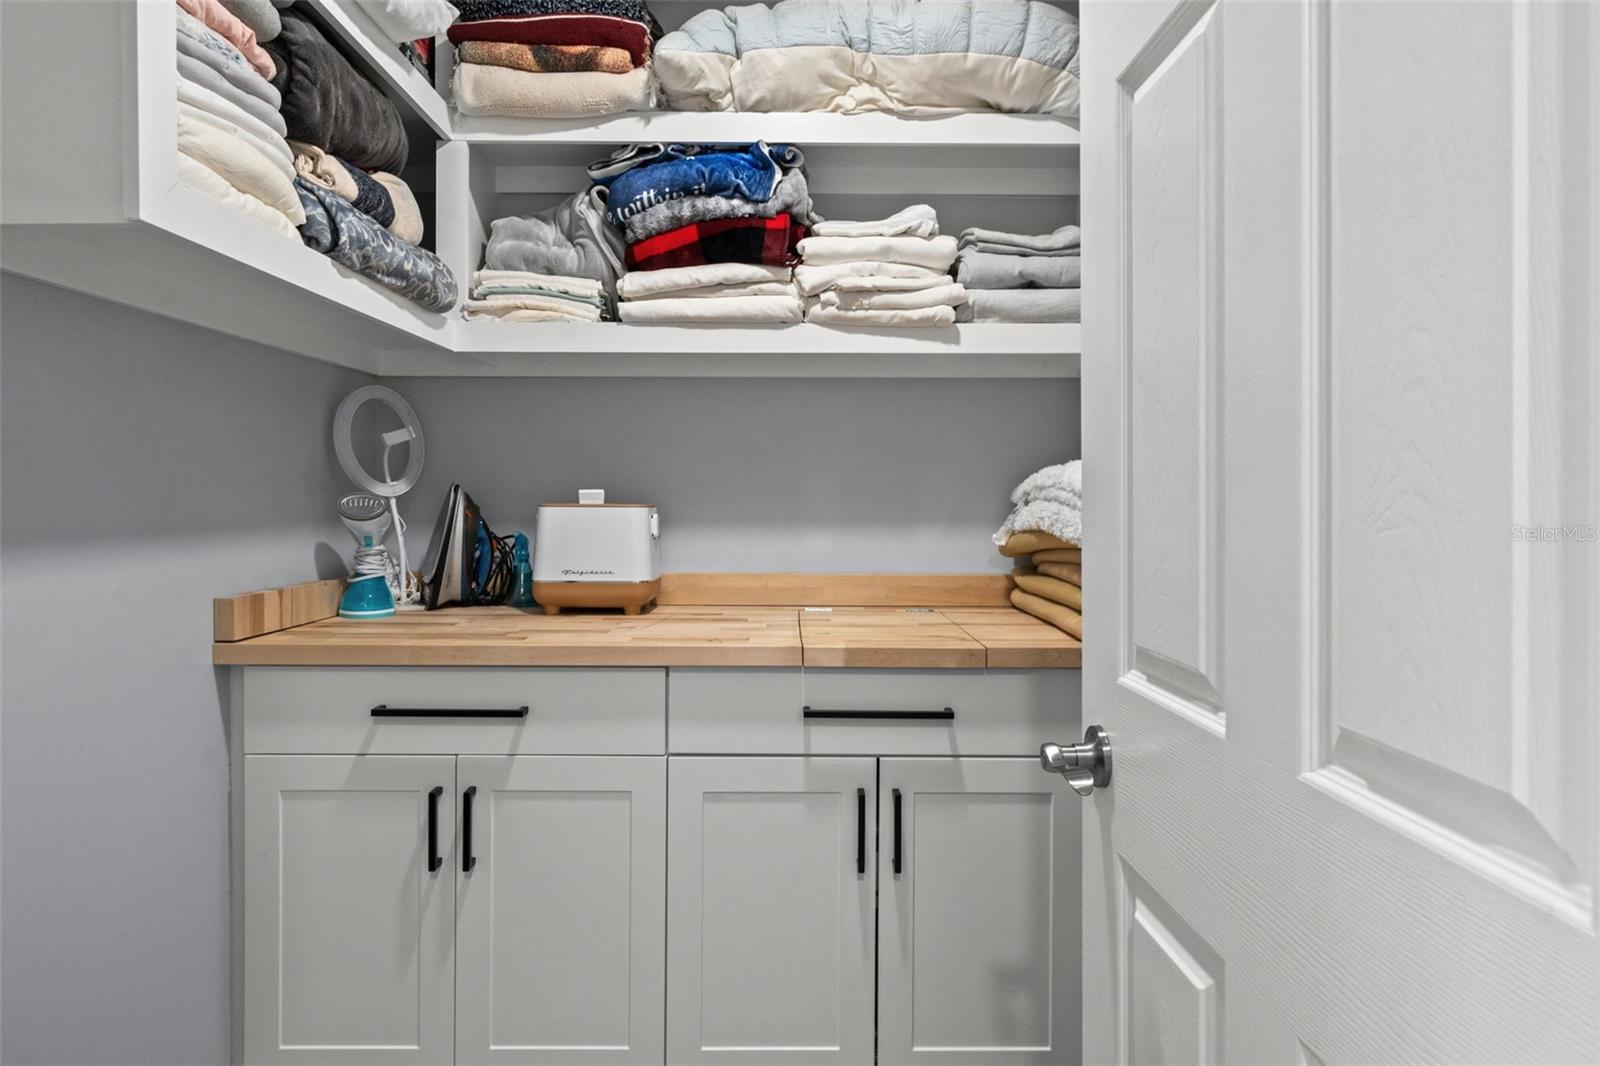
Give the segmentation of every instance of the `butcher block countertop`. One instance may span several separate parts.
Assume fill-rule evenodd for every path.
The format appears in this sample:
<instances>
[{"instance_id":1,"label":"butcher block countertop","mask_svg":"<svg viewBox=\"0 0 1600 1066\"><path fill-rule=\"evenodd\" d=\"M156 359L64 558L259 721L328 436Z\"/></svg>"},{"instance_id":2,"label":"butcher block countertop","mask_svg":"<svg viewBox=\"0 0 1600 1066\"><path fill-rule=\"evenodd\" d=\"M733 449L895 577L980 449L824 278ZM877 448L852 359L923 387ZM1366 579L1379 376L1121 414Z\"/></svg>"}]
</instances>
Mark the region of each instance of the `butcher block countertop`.
<instances>
[{"instance_id":1,"label":"butcher block countertop","mask_svg":"<svg viewBox=\"0 0 1600 1066\"><path fill-rule=\"evenodd\" d=\"M1009 606L865 607L732 606L667 604L634 618L612 613L569 613L554 617L514 608L459 608L430 612L407 611L378 621L324 618L252 637L213 643L213 662L220 665L285 666L599 666L654 667L1074 668L1081 665L1081 645L1074 638Z\"/></svg>"}]
</instances>

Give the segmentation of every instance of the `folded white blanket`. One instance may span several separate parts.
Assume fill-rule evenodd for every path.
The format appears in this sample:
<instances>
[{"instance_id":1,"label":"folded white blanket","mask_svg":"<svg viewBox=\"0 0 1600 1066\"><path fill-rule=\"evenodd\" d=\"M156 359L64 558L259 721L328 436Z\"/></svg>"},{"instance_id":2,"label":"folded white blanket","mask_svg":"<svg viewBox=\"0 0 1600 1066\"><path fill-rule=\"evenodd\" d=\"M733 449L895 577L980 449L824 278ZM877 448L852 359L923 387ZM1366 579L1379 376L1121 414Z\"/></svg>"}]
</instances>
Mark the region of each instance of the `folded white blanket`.
<instances>
[{"instance_id":1,"label":"folded white blanket","mask_svg":"<svg viewBox=\"0 0 1600 1066\"><path fill-rule=\"evenodd\" d=\"M294 174L293 153L284 137L261 121L215 93L180 77L177 81L177 94L179 111L229 134L245 138L265 155L282 162L287 177L292 181Z\"/></svg>"},{"instance_id":2,"label":"folded white blanket","mask_svg":"<svg viewBox=\"0 0 1600 1066\"><path fill-rule=\"evenodd\" d=\"M282 211L270 206L255 196L239 191L224 178L204 165L180 152L177 157L179 181L200 191L222 204L258 220L279 234L299 242L300 236L295 224Z\"/></svg>"},{"instance_id":3,"label":"folded white blanket","mask_svg":"<svg viewBox=\"0 0 1600 1066\"><path fill-rule=\"evenodd\" d=\"M803 295L812 296L830 287L883 290L917 288L947 282L950 276L944 271L907 264L855 260L826 265L810 265L802 263L794 268L794 277ZM913 281L917 284L888 284L893 280ZM876 286L871 282L885 282Z\"/></svg>"},{"instance_id":4,"label":"folded white blanket","mask_svg":"<svg viewBox=\"0 0 1600 1066\"><path fill-rule=\"evenodd\" d=\"M599 321L602 314L599 307L576 301L530 294L500 294L476 298L468 298L463 305L469 314L473 312L494 312L504 310L532 310L560 314L575 321Z\"/></svg>"},{"instance_id":5,"label":"folded white blanket","mask_svg":"<svg viewBox=\"0 0 1600 1066\"><path fill-rule=\"evenodd\" d=\"M786 295L799 298L798 291L792 282L767 281L743 284L711 285L665 293L655 293L633 298L632 302L678 298L724 298L742 296L759 296Z\"/></svg>"},{"instance_id":6,"label":"folded white blanket","mask_svg":"<svg viewBox=\"0 0 1600 1066\"><path fill-rule=\"evenodd\" d=\"M515 285L530 285L590 298L598 297L603 294L602 284L597 279L519 271L483 269L474 274L474 286Z\"/></svg>"},{"instance_id":7,"label":"folded white blanket","mask_svg":"<svg viewBox=\"0 0 1600 1066\"><path fill-rule=\"evenodd\" d=\"M773 281L787 282L791 275L790 268L783 266L736 263L716 263L692 266L628 272L619 279L617 289L619 298L624 300L715 285L729 285Z\"/></svg>"},{"instance_id":8,"label":"folded white blanket","mask_svg":"<svg viewBox=\"0 0 1600 1066\"><path fill-rule=\"evenodd\" d=\"M819 221L812 226L812 235L819 236L861 237L866 236L905 236L932 237L940 234L935 209L925 204L914 204L882 220L870 221Z\"/></svg>"},{"instance_id":9,"label":"folded white blanket","mask_svg":"<svg viewBox=\"0 0 1600 1066\"><path fill-rule=\"evenodd\" d=\"M804 262L814 265L823 265L867 260L923 266L934 270L947 271L954 259L957 251L957 238L946 235L926 238L905 236L808 237L799 241L798 250Z\"/></svg>"},{"instance_id":10,"label":"folded white blanket","mask_svg":"<svg viewBox=\"0 0 1600 1066\"><path fill-rule=\"evenodd\" d=\"M839 308L845 310L897 310L941 306L953 307L967 302L966 292L963 285L953 283L903 292L855 292L830 289L821 293L819 299L822 306Z\"/></svg>"},{"instance_id":11,"label":"folded white blanket","mask_svg":"<svg viewBox=\"0 0 1600 1066\"><path fill-rule=\"evenodd\" d=\"M955 323L955 310L948 305L907 309L851 310L826 306L819 303L807 310L805 318L810 323L845 326L892 327L944 327Z\"/></svg>"},{"instance_id":12,"label":"folded white blanket","mask_svg":"<svg viewBox=\"0 0 1600 1066\"><path fill-rule=\"evenodd\" d=\"M177 144L179 152L219 175L239 192L252 196L285 215L297 227L305 222L304 209L292 181L292 164L287 175L277 161L250 142L254 139L243 133L231 134L206 121L204 114L180 103L176 122Z\"/></svg>"},{"instance_id":13,"label":"folded white blanket","mask_svg":"<svg viewBox=\"0 0 1600 1066\"><path fill-rule=\"evenodd\" d=\"M645 111L654 108L654 92L648 63L624 74L601 72L563 72L539 73L477 63L458 63L454 69L454 102L460 114L545 118L569 117L574 118L591 117L629 111Z\"/></svg>"},{"instance_id":14,"label":"folded white blanket","mask_svg":"<svg viewBox=\"0 0 1600 1066\"><path fill-rule=\"evenodd\" d=\"M1056 498L1063 502L1076 501L1081 503L1082 491L1082 460L1072 460L1065 463L1046 466L1030 475L1014 489L1010 497L1012 504L1019 505L1036 498Z\"/></svg>"},{"instance_id":15,"label":"folded white blanket","mask_svg":"<svg viewBox=\"0 0 1600 1066\"><path fill-rule=\"evenodd\" d=\"M783 324L800 322L803 315L802 302L796 296L778 295L774 296L745 296L710 298L660 298L618 304L619 316L624 323L698 324Z\"/></svg>"},{"instance_id":16,"label":"folded white blanket","mask_svg":"<svg viewBox=\"0 0 1600 1066\"><path fill-rule=\"evenodd\" d=\"M1022 255L1078 255L1080 250L1081 231L1079 226L1068 223L1049 233L1036 235L1012 233L975 227L964 230L960 237L960 247L988 253Z\"/></svg>"}]
</instances>

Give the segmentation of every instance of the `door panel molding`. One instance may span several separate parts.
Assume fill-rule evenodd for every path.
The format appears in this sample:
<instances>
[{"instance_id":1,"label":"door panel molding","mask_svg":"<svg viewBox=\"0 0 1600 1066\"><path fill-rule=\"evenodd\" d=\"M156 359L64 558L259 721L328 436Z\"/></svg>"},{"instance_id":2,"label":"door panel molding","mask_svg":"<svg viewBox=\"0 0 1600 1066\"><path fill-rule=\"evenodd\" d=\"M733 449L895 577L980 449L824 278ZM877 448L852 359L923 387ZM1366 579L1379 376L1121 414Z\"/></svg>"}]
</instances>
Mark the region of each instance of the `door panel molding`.
<instances>
[{"instance_id":1,"label":"door panel molding","mask_svg":"<svg viewBox=\"0 0 1600 1066\"><path fill-rule=\"evenodd\" d=\"M1123 1066L1159 1066L1183 1064L1214 1066L1224 1060L1224 961L1162 897L1122 858L1118 873L1121 923L1118 941L1120 1018L1119 1063Z\"/></svg>"},{"instance_id":2,"label":"door panel molding","mask_svg":"<svg viewBox=\"0 0 1600 1066\"><path fill-rule=\"evenodd\" d=\"M1221 9L1211 0L1198 0L1176 6L1161 29L1124 69L1117 82L1117 132L1121 202L1119 252L1125 274L1122 313L1121 405L1124 419L1143 447L1124 453L1119 497L1123 534L1122 673L1140 675L1145 686L1167 692L1164 702L1184 717L1223 730L1222 485L1221 423L1223 226Z\"/></svg>"}]
</instances>

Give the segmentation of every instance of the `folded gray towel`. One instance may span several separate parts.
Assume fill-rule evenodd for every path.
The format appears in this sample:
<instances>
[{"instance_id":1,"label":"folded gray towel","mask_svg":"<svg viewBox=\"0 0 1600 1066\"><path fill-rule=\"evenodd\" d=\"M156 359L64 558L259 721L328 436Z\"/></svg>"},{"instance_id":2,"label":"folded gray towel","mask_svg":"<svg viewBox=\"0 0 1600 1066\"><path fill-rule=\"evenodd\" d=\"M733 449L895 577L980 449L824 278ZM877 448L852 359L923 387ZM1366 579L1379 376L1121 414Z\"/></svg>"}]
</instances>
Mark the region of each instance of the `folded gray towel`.
<instances>
[{"instance_id":1,"label":"folded gray towel","mask_svg":"<svg viewBox=\"0 0 1600 1066\"><path fill-rule=\"evenodd\" d=\"M963 250L958 254L955 266L955 279L970 289L1078 288L1081 276L1081 258L1077 254L1054 256L1009 255Z\"/></svg>"},{"instance_id":2,"label":"folded gray towel","mask_svg":"<svg viewBox=\"0 0 1600 1066\"><path fill-rule=\"evenodd\" d=\"M1080 245L1080 227L1069 223L1047 234L1032 235L1012 233L975 227L962 231L959 242L959 248L1001 254L1024 255L1077 255Z\"/></svg>"},{"instance_id":3,"label":"folded gray towel","mask_svg":"<svg viewBox=\"0 0 1600 1066\"><path fill-rule=\"evenodd\" d=\"M185 33L181 25L176 37L176 45L178 54L208 66L235 87L264 101L275 111L281 107L282 97L278 90L239 57L239 62L231 62L219 52Z\"/></svg>"},{"instance_id":4,"label":"folded gray towel","mask_svg":"<svg viewBox=\"0 0 1600 1066\"><path fill-rule=\"evenodd\" d=\"M956 309L958 322L991 322L1046 323L1077 322L1081 321L1081 289L1024 289L994 290L968 289L966 303Z\"/></svg>"}]
</instances>

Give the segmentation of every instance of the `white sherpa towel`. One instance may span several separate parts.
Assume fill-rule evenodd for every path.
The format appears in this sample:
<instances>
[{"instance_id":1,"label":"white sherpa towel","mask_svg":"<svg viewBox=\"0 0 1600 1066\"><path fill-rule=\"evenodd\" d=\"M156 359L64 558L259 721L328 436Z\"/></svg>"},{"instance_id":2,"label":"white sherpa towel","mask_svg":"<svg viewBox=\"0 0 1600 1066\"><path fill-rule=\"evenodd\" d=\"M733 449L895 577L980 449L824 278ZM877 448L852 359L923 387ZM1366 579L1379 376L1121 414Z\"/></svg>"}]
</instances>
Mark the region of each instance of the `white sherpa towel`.
<instances>
[{"instance_id":1,"label":"white sherpa towel","mask_svg":"<svg viewBox=\"0 0 1600 1066\"><path fill-rule=\"evenodd\" d=\"M957 253L957 238L946 235L933 237L893 236L832 237L806 237L797 246L804 263L823 265L866 260L915 265L947 272Z\"/></svg>"},{"instance_id":2,"label":"white sherpa towel","mask_svg":"<svg viewBox=\"0 0 1600 1066\"><path fill-rule=\"evenodd\" d=\"M948 282L950 276L945 272L925 267L877 261L850 261L822 266L802 264L794 268L794 277L803 295L813 296L830 287L881 291L927 287Z\"/></svg>"},{"instance_id":3,"label":"white sherpa towel","mask_svg":"<svg viewBox=\"0 0 1600 1066\"><path fill-rule=\"evenodd\" d=\"M799 294L792 282L768 281L742 284L710 285L684 290L677 290L667 293L653 293L640 297L635 297L626 302L639 302L662 299L693 298L698 299L749 296L787 296L798 298Z\"/></svg>"},{"instance_id":4,"label":"white sherpa towel","mask_svg":"<svg viewBox=\"0 0 1600 1066\"><path fill-rule=\"evenodd\" d=\"M1012 493L1012 501L1017 505L992 538L996 545L1003 545L1012 533L1028 531L1041 531L1066 541L1082 543L1081 461L1074 460L1067 463L1045 467L1026 478Z\"/></svg>"},{"instance_id":5,"label":"white sherpa towel","mask_svg":"<svg viewBox=\"0 0 1600 1066\"><path fill-rule=\"evenodd\" d=\"M882 220L870 221L818 221L812 227L812 234L821 237L914 236L919 237L933 237L939 235L938 221L935 209L926 204L914 204Z\"/></svg>"}]
</instances>

